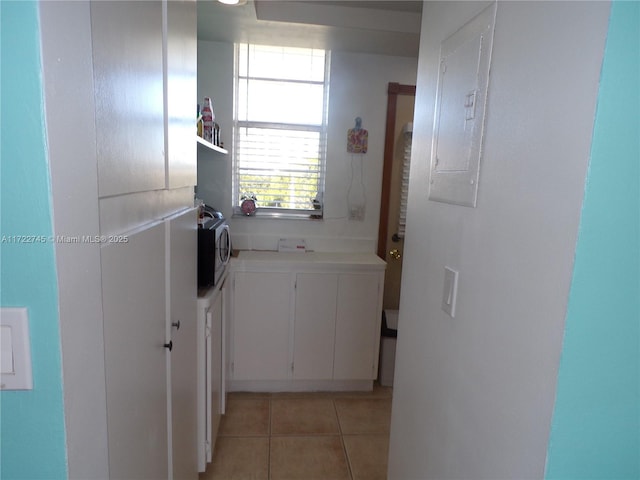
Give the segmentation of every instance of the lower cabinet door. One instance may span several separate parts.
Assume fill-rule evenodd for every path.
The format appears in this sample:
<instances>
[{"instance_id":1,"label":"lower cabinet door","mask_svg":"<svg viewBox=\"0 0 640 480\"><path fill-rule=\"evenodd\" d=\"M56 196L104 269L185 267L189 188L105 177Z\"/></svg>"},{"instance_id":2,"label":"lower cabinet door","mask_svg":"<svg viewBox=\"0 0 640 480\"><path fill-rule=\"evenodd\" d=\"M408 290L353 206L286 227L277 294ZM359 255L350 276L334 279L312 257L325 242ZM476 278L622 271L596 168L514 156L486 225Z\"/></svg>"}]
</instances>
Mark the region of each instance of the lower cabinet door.
<instances>
[{"instance_id":1,"label":"lower cabinet door","mask_svg":"<svg viewBox=\"0 0 640 480\"><path fill-rule=\"evenodd\" d=\"M101 250L107 418L109 455L109 472L111 478L168 478L167 377L167 350L165 346L166 303L165 266L165 226L161 223L130 236L128 243L107 244Z\"/></svg>"},{"instance_id":2,"label":"lower cabinet door","mask_svg":"<svg viewBox=\"0 0 640 480\"><path fill-rule=\"evenodd\" d=\"M232 368L234 381L253 380L284 380L290 378L289 346L292 288L291 274L276 272L235 272Z\"/></svg>"},{"instance_id":3,"label":"lower cabinet door","mask_svg":"<svg viewBox=\"0 0 640 480\"><path fill-rule=\"evenodd\" d=\"M209 440L210 446L208 454L207 461L211 462L222 413L222 383L223 379L222 370L222 304L223 300L221 292L219 292L209 312L211 319L211 328L210 332L211 342L211 359L210 364L211 370L209 374L211 385L207 393L211 398L210 402L211 406L211 419L210 423L211 427Z\"/></svg>"},{"instance_id":4,"label":"lower cabinet door","mask_svg":"<svg viewBox=\"0 0 640 480\"><path fill-rule=\"evenodd\" d=\"M195 210L190 210L185 213L167 221L168 235L169 271L167 272L169 280L170 310L167 325L168 338L172 343L172 349L169 355L171 359L171 380L170 384L171 406L170 416L172 429L172 461L174 478L183 480L196 479L198 474L197 455L197 393L197 361L196 357L197 345L197 257L197 224Z\"/></svg>"},{"instance_id":5,"label":"lower cabinet door","mask_svg":"<svg viewBox=\"0 0 640 480\"><path fill-rule=\"evenodd\" d=\"M293 379L298 380L331 380L333 373L333 354L335 334L336 303L338 284L338 276L333 273L298 273L296 277L295 296L294 345L294 358Z\"/></svg>"},{"instance_id":6,"label":"lower cabinet door","mask_svg":"<svg viewBox=\"0 0 640 480\"><path fill-rule=\"evenodd\" d=\"M375 273L355 273L339 275L333 376L335 380L371 379L375 377L374 368L375 364L376 346L379 339L379 331L375 326L379 325L378 321L379 309L379 288L380 276Z\"/></svg>"}]
</instances>

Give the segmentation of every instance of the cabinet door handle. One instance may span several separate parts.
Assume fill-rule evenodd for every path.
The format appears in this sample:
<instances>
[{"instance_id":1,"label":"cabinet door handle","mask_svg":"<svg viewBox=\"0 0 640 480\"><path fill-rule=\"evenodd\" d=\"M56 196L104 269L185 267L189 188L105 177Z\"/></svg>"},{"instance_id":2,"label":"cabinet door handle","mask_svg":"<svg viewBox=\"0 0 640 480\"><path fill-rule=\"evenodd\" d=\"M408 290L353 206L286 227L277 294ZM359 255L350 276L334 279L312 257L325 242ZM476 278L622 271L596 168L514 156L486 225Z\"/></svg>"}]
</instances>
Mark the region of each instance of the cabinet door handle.
<instances>
[{"instance_id":1,"label":"cabinet door handle","mask_svg":"<svg viewBox=\"0 0 640 480\"><path fill-rule=\"evenodd\" d=\"M180 320L176 321L178 322L173 322L172 325L172 327L175 327L177 331L178 330L180 329Z\"/></svg>"},{"instance_id":2,"label":"cabinet door handle","mask_svg":"<svg viewBox=\"0 0 640 480\"><path fill-rule=\"evenodd\" d=\"M164 344L164 347L168 349L171 353L173 346L173 345L172 341L168 341L170 342Z\"/></svg>"}]
</instances>

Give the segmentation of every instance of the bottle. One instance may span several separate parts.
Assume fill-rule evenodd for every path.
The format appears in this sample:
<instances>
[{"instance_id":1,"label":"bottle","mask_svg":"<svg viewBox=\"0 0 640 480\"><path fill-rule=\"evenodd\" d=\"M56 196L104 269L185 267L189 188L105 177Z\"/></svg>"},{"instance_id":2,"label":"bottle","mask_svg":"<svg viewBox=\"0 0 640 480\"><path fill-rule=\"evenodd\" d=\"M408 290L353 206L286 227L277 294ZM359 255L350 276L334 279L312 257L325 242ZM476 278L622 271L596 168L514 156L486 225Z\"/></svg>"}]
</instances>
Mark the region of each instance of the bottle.
<instances>
[{"instance_id":1,"label":"bottle","mask_svg":"<svg viewBox=\"0 0 640 480\"><path fill-rule=\"evenodd\" d=\"M209 142L213 143L213 132L214 122L215 116L213 110L213 106L210 97L204 97L204 103L201 111L202 115L203 125L203 139Z\"/></svg>"},{"instance_id":2,"label":"bottle","mask_svg":"<svg viewBox=\"0 0 640 480\"><path fill-rule=\"evenodd\" d=\"M203 134L203 125L202 116L199 103L198 105L197 103L197 115L196 119L197 129L197 135L202 138Z\"/></svg>"},{"instance_id":3,"label":"bottle","mask_svg":"<svg viewBox=\"0 0 640 480\"><path fill-rule=\"evenodd\" d=\"M218 123L214 122L213 133L213 141L212 143L217 146L220 146L220 128Z\"/></svg>"}]
</instances>

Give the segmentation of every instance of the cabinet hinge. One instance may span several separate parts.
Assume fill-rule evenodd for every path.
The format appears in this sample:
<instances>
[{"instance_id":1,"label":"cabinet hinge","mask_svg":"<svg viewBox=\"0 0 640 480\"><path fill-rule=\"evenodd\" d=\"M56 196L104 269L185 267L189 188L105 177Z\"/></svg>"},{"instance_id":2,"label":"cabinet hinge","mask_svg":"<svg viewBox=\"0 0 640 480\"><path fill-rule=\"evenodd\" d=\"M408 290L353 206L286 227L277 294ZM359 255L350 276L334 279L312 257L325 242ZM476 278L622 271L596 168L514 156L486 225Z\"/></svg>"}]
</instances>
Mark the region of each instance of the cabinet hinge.
<instances>
[{"instance_id":1,"label":"cabinet hinge","mask_svg":"<svg viewBox=\"0 0 640 480\"><path fill-rule=\"evenodd\" d=\"M207 441L205 444L206 457L210 457L212 453L211 450L211 443Z\"/></svg>"},{"instance_id":2,"label":"cabinet hinge","mask_svg":"<svg viewBox=\"0 0 640 480\"><path fill-rule=\"evenodd\" d=\"M294 364L292 361L291 366L291 370L293 373L294 369Z\"/></svg>"}]
</instances>

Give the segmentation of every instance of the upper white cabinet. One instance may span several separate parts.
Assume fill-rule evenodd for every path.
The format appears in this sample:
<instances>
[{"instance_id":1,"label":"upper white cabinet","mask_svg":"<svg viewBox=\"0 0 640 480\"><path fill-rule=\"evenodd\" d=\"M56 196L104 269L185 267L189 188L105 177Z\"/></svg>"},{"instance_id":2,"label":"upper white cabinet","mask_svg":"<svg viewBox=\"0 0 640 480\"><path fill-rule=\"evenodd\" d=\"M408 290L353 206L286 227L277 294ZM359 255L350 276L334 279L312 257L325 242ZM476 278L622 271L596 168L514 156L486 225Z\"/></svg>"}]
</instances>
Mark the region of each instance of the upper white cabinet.
<instances>
[{"instance_id":1,"label":"upper white cabinet","mask_svg":"<svg viewBox=\"0 0 640 480\"><path fill-rule=\"evenodd\" d=\"M91 18L94 72L99 196L103 197L165 188L163 61L163 4L159 1L120 2L116 1L93 1L91 5Z\"/></svg>"},{"instance_id":2,"label":"upper white cabinet","mask_svg":"<svg viewBox=\"0 0 640 480\"><path fill-rule=\"evenodd\" d=\"M166 81L167 85L167 156L168 188L175 188L197 184L197 144L193 140L196 132L195 123L197 99L197 39L195 33L197 29L196 0L170 0L167 5Z\"/></svg>"},{"instance_id":3,"label":"upper white cabinet","mask_svg":"<svg viewBox=\"0 0 640 480\"><path fill-rule=\"evenodd\" d=\"M382 298L385 263L373 254L285 254L273 252L242 252L231 268L235 276L234 299L231 329L233 366L231 388L255 390L300 390L352 388L361 389L370 388L377 374Z\"/></svg>"},{"instance_id":4,"label":"upper white cabinet","mask_svg":"<svg viewBox=\"0 0 640 480\"><path fill-rule=\"evenodd\" d=\"M94 78L96 93L96 118L99 196L104 197L139 192L192 186L197 183L197 148L194 141L197 94L197 16L195 0L181 0L161 1L152 0L135 2L100 1L91 3L92 38L94 61Z\"/></svg>"}]
</instances>

